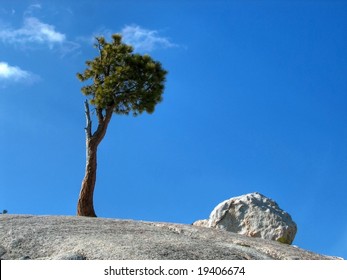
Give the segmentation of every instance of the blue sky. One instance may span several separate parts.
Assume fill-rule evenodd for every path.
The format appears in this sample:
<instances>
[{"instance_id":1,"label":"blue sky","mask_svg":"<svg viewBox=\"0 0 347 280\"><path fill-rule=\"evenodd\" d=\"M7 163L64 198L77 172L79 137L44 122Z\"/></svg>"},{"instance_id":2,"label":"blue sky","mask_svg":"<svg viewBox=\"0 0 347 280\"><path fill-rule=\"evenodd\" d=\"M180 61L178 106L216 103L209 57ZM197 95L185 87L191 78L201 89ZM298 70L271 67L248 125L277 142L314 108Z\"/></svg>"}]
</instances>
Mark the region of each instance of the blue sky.
<instances>
[{"instance_id":1,"label":"blue sky","mask_svg":"<svg viewBox=\"0 0 347 280\"><path fill-rule=\"evenodd\" d=\"M80 91L82 85L76 78L76 73L85 70L85 61L98 55L92 47L94 36L121 33L127 43L133 44L136 52L148 53L169 71L163 101L152 115L144 114L136 118L114 115L98 155L98 176L95 194L95 210L99 217L187 223L206 218L218 203L228 198L256 191L276 200L281 208L287 211L298 225L298 232L293 244L312 251L347 258L347 34L347 1L110 1L14 1L0 0L0 207L12 213L47 215L74 215L85 165L85 123L83 103L85 98Z\"/></svg>"}]
</instances>

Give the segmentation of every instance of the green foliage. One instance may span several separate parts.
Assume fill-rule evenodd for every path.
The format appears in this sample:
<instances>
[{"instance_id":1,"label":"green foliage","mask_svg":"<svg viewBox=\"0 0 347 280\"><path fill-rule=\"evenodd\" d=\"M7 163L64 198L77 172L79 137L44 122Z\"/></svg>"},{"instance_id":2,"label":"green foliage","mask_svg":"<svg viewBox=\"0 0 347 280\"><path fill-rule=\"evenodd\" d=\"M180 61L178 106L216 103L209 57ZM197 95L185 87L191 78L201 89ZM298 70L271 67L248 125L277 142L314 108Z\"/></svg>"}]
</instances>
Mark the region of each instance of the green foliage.
<instances>
[{"instance_id":1,"label":"green foliage","mask_svg":"<svg viewBox=\"0 0 347 280\"><path fill-rule=\"evenodd\" d=\"M3 214L7 214L9 212L7 210L3 210L2 213Z\"/></svg>"},{"instance_id":2,"label":"green foliage","mask_svg":"<svg viewBox=\"0 0 347 280\"><path fill-rule=\"evenodd\" d=\"M112 107L115 114L129 114L131 111L135 116L145 111L149 113L153 112L156 104L162 100L162 95L164 88L165 77L167 73L162 67L160 63L154 60L148 55L134 54L132 47L123 43L120 35L116 34L112 36L112 42L108 43L104 37L97 37L95 47L99 51L99 55L92 60L86 62L87 67L83 73L78 73L77 76L81 82L91 81L91 84L82 87L83 94L90 97L89 102L97 108L103 110Z\"/></svg>"}]
</instances>

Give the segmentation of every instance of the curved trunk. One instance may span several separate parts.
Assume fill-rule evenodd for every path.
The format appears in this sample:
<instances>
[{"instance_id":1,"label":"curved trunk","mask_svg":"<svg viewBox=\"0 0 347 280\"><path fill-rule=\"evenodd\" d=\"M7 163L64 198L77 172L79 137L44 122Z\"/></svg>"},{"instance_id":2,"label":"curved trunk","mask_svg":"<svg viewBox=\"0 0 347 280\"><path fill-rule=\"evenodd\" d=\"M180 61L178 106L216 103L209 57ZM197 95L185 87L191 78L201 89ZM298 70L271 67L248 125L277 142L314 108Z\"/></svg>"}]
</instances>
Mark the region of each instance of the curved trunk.
<instances>
[{"instance_id":1,"label":"curved trunk","mask_svg":"<svg viewBox=\"0 0 347 280\"><path fill-rule=\"evenodd\" d=\"M77 216L83 216L96 217L94 209L93 201L94 191L96 181L97 163L97 150L98 146L104 137L113 112L113 107L109 106L106 110L105 115L103 114L102 109L96 109L98 120L98 125L97 129L93 135L92 132L92 124L90 116L89 106L86 100L85 107L86 121L87 125L85 129L86 133L86 166L84 179L83 179L77 206Z\"/></svg>"},{"instance_id":2,"label":"curved trunk","mask_svg":"<svg viewBox=\"0 0 347 280\"><path fill-rule=\"evenodd\" d=\"M95 145L91 139L87 139L86 144L87 154L85 175L81 185L81 189L78 201L77 210L77 216L83 216L96 217L93 204L93 198L95 185L96 181L97 159L97 145Z\"/></svg>"}]
</instances>

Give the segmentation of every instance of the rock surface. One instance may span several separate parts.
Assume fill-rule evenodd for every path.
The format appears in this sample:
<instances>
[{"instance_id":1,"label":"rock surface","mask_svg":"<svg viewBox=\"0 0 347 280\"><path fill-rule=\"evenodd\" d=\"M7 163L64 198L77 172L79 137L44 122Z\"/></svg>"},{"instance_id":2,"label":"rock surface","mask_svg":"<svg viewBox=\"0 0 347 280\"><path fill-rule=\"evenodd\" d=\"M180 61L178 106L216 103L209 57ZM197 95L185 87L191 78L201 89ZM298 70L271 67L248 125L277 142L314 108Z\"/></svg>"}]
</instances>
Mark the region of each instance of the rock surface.
<instances>
[{"instance_id":1,"label":"rock surface","mask_svg":"<svg viewBox=\"0 0 347 280\"><path fill-rule=\"evenodd\" d=\"M194 225L199 226L216 228L252 237L259 237L264 239L275 240L287 244L292 244L296 234L297 230L296 224L288 213L279 208L278 204L272 200L259 193L252 193L229 199L217 205L210 215L209 220L200 220L195 222Z\"/></svg>"},{"instance_id":2,"label":"rock surface","mask_svg":"<svg viewBox=\"0 0 347 280\"><path fill-rule=\"evenodd\" d=\"M114 259L118 260L163 259L183 260L188 259L192 260L199 259L219 260L223 259L244 260L289 259L335 259L337 258L316 254L299 248L273 241L249 237L216 229L178 224L97 218L66 216L50 216L10 215L0 215L0 259L4 260L13 259L45 259L78 260L109 260Z\"/></svg>"}]
</instances>

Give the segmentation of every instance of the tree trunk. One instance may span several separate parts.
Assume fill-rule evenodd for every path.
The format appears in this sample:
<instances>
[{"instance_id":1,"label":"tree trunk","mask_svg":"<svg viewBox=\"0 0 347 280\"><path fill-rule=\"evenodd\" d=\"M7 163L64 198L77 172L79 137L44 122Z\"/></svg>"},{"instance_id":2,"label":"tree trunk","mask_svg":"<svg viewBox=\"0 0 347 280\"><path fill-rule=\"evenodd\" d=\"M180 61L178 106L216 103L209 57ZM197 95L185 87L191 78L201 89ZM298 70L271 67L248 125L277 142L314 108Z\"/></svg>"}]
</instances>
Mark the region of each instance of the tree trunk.
<instances>
[{"instance_id":1,"label":"tree trunk","mask_svg":"<svg viewBox=\"0 0 347 280\"><path fill-rule=\"evenodd\" d=\"M92 124L90 116L89 106L86 100L85 107L86 121L87 125L85 129L86 133L86 164L85 175L82 184L77 206L77 215L80 216L96 217L94 209L93 201L94 191L96 181L97 163L97 150L98 146L104 137L113 112L113 107L111 106L106 109L105 117L102 109L96 109L98 120L98 127L94 134L92 134Z\"/></svg>"},{"instance_id":2,"label":"tree trunk","mask_svg":"<svg viewBox=\"0 0 347 280\"><path fill-rule=\"evenodd\" d=\"M83 216L96 217L93 204L93 198L95 185L96 181L97 161L97 146L92 139L86 139L86 151L87 149L86 155L87 159L86 160L86 167L84 179L83 179L77 207L77 216Z\"/></svg>"}]
</instances>

